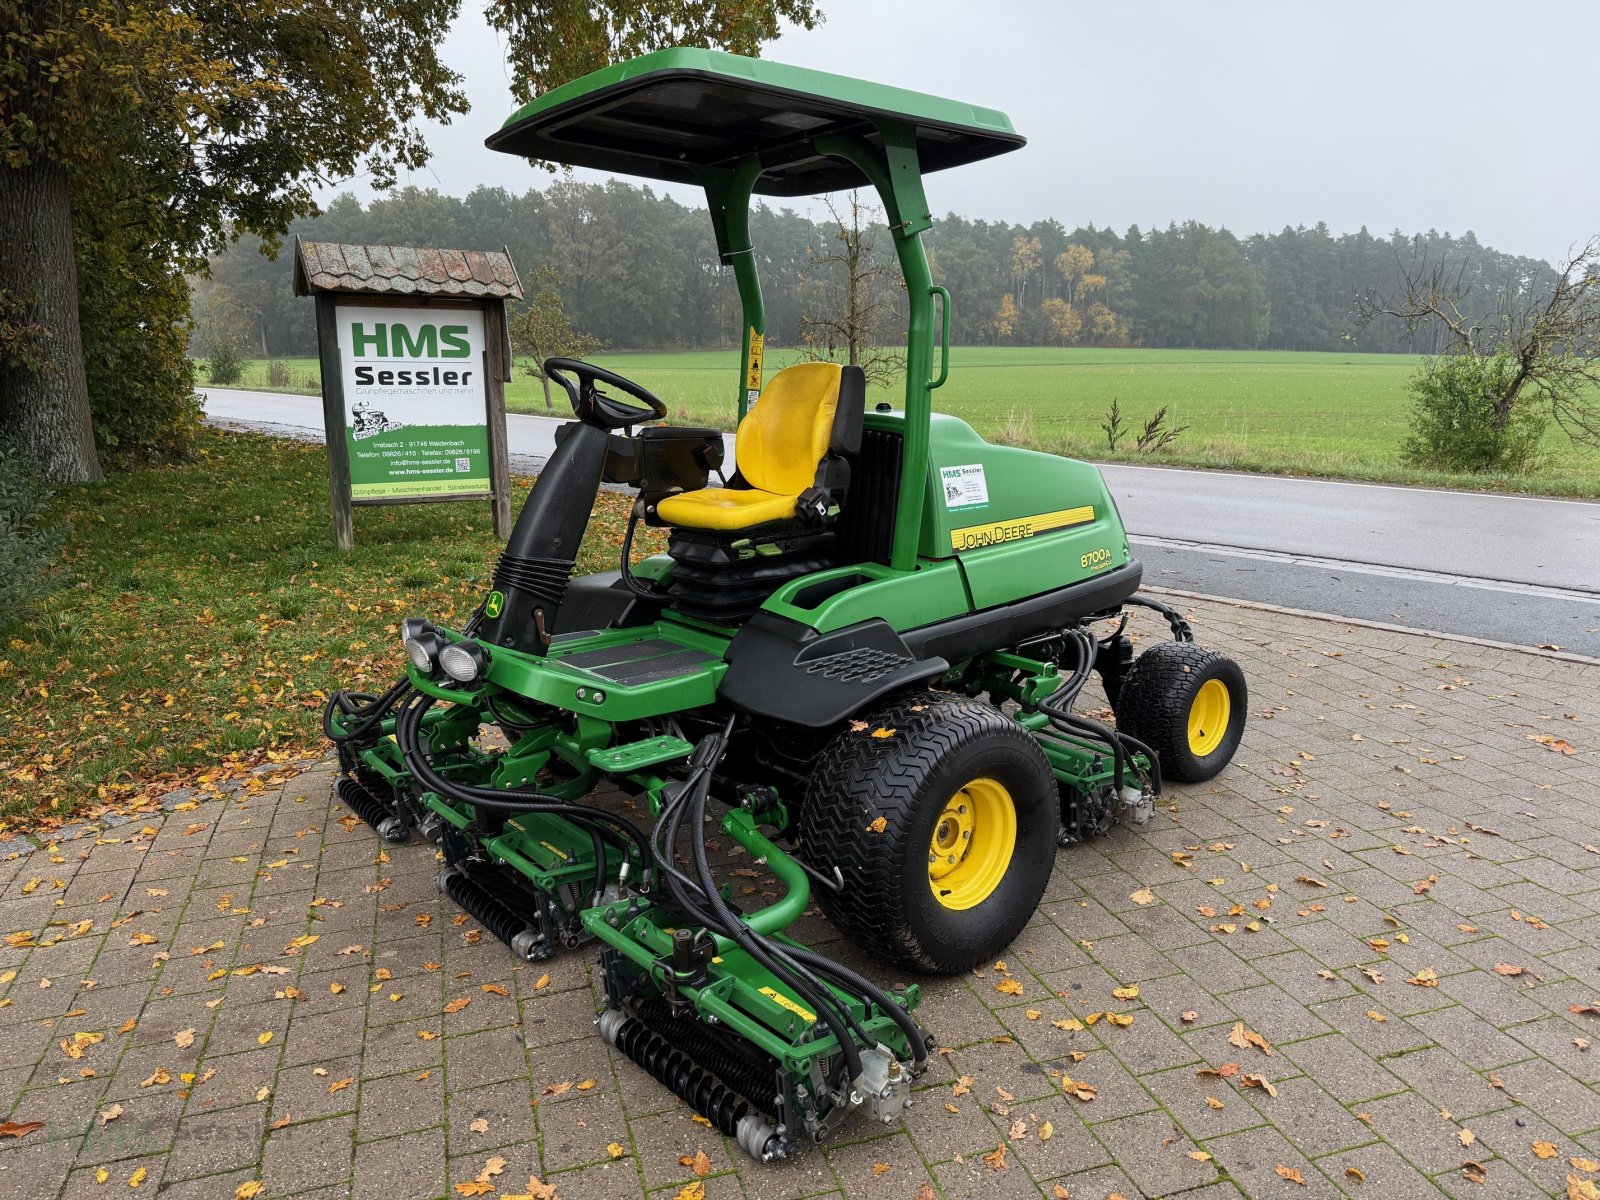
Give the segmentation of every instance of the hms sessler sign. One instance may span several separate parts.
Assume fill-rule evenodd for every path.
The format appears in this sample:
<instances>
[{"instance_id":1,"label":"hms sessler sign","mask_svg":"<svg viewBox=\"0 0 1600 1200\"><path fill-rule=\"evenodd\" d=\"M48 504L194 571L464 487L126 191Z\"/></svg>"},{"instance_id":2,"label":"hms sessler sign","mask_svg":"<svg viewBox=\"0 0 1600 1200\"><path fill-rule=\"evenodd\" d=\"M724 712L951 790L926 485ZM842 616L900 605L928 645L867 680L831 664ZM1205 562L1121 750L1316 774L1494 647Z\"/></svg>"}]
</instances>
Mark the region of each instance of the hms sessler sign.
<instances>
[{"instance_id":1,"label":"hms sessler sign","mask_svg":"<svg viewBox=\"0 0 1600 1200\"><path fill-rule=\"evenodd\" d=\"M351 495L356 498L422 497L484 492L490 487L486 398L483 375L485 338L482 312L473 310L439 310L341 305L338 310L338 333L351 472Z\"/></svg>"}]
</instances>

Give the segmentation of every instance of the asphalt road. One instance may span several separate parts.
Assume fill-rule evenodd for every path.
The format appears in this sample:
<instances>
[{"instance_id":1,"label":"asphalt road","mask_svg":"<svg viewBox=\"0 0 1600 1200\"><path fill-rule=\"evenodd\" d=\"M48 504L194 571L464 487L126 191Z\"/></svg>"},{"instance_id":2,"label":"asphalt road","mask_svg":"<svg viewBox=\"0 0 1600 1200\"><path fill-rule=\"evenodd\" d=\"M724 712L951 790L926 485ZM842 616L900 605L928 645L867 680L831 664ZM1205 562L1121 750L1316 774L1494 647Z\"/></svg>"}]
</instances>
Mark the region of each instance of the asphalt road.
<instances>
[{"instance_id":1,"label":"asphalt road","mask_svg":"<svg viewBox=\"0 0 1600 1200\"><path fill-rule=\"evenodd\" d=\"M1518 644L1549 645L1600 658L1600 503L1520 497L1116 464L1102 467L1151 585ZM316 397L213 389L205 391L207 417L312 440L322 440L321 401ZM511 413L507 437L514 470L536 471L552 448L557 419Z\"/></svg>"}]
</instances>

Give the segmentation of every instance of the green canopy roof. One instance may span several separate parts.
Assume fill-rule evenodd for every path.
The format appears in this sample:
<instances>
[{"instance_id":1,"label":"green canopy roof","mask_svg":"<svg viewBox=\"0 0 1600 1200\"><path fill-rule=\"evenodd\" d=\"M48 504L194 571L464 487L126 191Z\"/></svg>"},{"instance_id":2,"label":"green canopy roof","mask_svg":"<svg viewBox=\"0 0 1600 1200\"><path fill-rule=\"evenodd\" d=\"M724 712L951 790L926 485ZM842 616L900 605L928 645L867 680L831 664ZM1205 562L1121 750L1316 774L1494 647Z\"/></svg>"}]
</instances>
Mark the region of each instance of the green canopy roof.
<instances>
[{"instance_id":1,"label":"green canopy roof","mask_svg":"<svg viewBox=\"0 0 1600 1200\"><path fill-rule=\"evenodd\" d=\"M486 143L490 149L554 162L674 182L700 183L703 169L730 169L754 152L766 168L754 191L775 196L809 195L865 185L868 181L855 165L816 153L812 140L824 134L857 134L876 144L884 122L914 128L922 173L958 166L1019 148L1025 141L1001 112L934 96L803 68L698 48L671 48L616 64L558 87L521 108Z\"/></svg>"}]
</instances>

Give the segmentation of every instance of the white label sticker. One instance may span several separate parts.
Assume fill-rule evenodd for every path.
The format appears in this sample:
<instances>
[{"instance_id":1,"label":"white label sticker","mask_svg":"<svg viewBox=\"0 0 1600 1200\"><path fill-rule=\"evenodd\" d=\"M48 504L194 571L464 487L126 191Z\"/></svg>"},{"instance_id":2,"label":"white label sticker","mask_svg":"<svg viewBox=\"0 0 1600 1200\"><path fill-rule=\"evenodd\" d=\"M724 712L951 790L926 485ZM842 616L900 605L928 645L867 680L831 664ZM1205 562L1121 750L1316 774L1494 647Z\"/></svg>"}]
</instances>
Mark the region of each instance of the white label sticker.
<instances>
[{"instance_id":1,"label":"white label sticker","mask_svg":"<svg viewBox=\"0 0 1600 1200\"><path fill-rule=\"evenodd\" d=\"M981 464L941 467L940 472L946 506L949 510L987 505L989 499L984 469Z\"/></svg>"}]
</instances>

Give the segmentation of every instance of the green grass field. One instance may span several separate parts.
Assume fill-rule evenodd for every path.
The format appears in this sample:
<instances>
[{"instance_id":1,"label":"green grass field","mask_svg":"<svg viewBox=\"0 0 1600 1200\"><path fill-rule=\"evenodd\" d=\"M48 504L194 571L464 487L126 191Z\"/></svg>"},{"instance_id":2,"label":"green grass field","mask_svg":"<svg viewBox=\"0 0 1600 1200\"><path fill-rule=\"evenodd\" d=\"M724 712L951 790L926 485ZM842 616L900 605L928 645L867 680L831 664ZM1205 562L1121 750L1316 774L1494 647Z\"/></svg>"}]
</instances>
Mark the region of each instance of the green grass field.
<instances>
[{"instance_id":1,"label":"green grass field","mask_svg":"<svg viewBox=\"0 0 1600 1200\"><path fill-rule=\"evenodd\" d=\"M950 380L935 396L935 409L964 418L987 437L1100 460L1138 461L1131 431L1112 454L1099 427L1113 398L1119 402L1125 424L1136 431L1164 405L1171 423L1188 427L1169 450L1150 458L1167 464L1568 495L1600 496L1600 454L1576 449L1554 428L1547 436L1544 461L1530 474L1500 477L1433 474L1406 467L1399 456L1410 407L1404 384L1421 360L1415 357L1367 354L1119 349L954 347ZM649 387L668 403L674 421L732 426L737 394L737 351L600 354L595 360ZM508 408L518 412L545 412L539 380L520 372L507 388ZM316 392L316 361L289 360L294 390ZM241 387L265 387L266 363L250 362ZM793 351L769 351L768 375L797 358ZM868 401L898 399L899 389L876 388ZM565 413L564 398L556 393L557 412Z\"/></svg>"}]
</instances>

